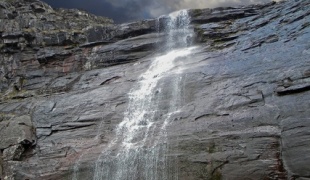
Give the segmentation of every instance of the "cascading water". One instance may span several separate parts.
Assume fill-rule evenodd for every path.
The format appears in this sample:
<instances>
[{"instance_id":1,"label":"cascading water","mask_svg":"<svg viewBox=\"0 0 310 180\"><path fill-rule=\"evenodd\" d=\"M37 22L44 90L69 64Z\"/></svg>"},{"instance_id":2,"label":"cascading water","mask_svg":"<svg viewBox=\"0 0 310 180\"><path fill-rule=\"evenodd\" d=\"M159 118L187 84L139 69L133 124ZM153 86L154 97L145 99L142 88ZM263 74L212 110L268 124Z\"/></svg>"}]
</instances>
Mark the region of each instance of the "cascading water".
<instances>
[{"instance_id":1,"label":"cascading water","mask_svg":"<svg viewBox=\"0 0 310 180\"><path fill-rule=\"evenodd\" d=\"M139 77L139 81L135 87L129 92L129 105L124 115L124 119L118 126L116 132L116 138L110 143L108 147L103 150L95 165L94 180L159 180L178 179L177 173L171 173L169 166L176 166L167 158L168 146L166 132L166 128L170 121L170 116L177 112L179 108L180 91L179 85L182 79L181 77L177 77L173 81L170 88L172 92L169 101L169 107L165 111L159 110L159 102L164 99L161 90L166 87L161 87L161 80L171 74L175 66L175 60L189 55L193 48L189 47L184 48L188 43L188 35L192 32L188 29L189 19L186 11L182 11L171 14L165 26L164 30L168 35L166 46L169 51L164 55L154 58L148 70ZM181 45L182 49L172 49Z\"/></svg>"}]
</instances>

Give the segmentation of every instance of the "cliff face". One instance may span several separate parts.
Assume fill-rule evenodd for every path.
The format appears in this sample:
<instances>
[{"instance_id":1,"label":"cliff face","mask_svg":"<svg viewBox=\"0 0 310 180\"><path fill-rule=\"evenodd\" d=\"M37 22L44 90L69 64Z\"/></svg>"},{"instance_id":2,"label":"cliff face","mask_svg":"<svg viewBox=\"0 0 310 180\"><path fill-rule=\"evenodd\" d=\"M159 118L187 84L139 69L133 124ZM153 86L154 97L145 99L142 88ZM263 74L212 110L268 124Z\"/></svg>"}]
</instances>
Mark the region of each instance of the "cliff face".
<instances>
[{"instance_id":1,"label":"cliff face","mask_svg":"<svg viewBox=\"0 0 310 180\"><path fill-rule=\"evenodd\" d=\"M181 77L180 102L181 110L169 118L173 119L167 127L169 150L165 156L173 160L173 176L182 180L215 179L310 179L310 173L310 118L310 57L310 1L290 0L285 2L234 8L225 8L194 10L189 10L191 26L195 33L191 43L197 46L193 53L182 61L182 74L172 73L161 81L163 97L159 101L161 111L167 108L166 101L173 96L173 80L176 76ZM117 25L107 18L97 17L79 10L54 10L48 5L36 0L23 0L21 1L0 1L0 91L0 178L8 179L92 179L94 175L95 163L101 153L115 136L115 128L122 120L129 101L128 94L138 80L139 76L146 71L155 56L162 53L164 45L167 40L167 32L164 25L168 17Z\"/></svg>"}]
</instances>

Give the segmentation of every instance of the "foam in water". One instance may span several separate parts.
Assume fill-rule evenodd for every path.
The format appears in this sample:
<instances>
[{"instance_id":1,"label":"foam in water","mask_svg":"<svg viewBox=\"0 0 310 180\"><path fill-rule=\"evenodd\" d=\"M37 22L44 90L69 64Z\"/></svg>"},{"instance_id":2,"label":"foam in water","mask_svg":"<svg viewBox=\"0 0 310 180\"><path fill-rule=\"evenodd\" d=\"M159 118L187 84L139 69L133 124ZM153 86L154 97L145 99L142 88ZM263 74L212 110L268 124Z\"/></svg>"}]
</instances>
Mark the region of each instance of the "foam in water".
<instances>
[{"instance_id":1,"label":"foam in water","mask_svg":"<svg viewBox=\"0 0 310 180\"><path fill-rule=\"evenodd\" d=\"M134 180L138 179L143 180L178 180L177 165L166 156L169 150L166 128L169 124L171 115L178 112L180 105L180 84L182 80L182 76L171 76L176 67L175 61L190 55L194 48L188 46L187 38L192 32L188 29L189 19L187 11L179 11L169 15L169 19L165 25L168 34L166 47L169 51L165 54L154 58L148 70L139 77L139 81L129 94L129 103L122 122L117 127L115 139L109 143L108 147L104 148L95 165L93 180ZM161 100L166 100L162 92L166 87L171 91L171 97L169 97L168 106L164 113L159 110ZM169 76L172 80L168 88L163 79ZM184 47L180 49L173 49L177 47ZM73 176L76 180L77 175ZM75 170L79 168L75 167Z\"/></svg>"}]
</instances>

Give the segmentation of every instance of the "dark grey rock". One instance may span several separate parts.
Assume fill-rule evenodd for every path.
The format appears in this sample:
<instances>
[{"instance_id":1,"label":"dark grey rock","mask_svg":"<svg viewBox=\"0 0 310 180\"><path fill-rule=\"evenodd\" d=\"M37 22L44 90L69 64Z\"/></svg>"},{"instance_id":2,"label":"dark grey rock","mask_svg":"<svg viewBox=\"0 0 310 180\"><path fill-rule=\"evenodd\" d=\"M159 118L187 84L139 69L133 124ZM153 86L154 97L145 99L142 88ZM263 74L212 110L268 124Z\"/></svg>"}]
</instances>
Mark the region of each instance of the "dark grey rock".
<instances>
[{"instance_id":1,"label":"dark grey rock","mask_svg":"<svg viewBox=\"0 0 310 180\"><path fill-rule=\"evenodd\" d=\"M169 123L166 130L168 148L166 154L169 166L169 176L183 180L212 179L309 179L309 112L310 52L309 48L310 25L308 21L310 13L310 1L294 0L243 7L190 10L192 28L195 33L190 42L197 47L189 57L177 59L176 68L172 69L166 77L160 80L156 94L158 109L155 118L158 122L166 116L171 98L175 95L174 90L177 79L181 79L179 86L179 110L169 116ZM115 137L115 128L122 120L129 101L128 94L137 84L140 75L146 71L155 56L161 55L166 49L165 43L167 37L165 24L169 19L168 15L155 19L117 25L107 18L95 16L79 10L54 9L38 0L15 0L11 3L0 2L0 94L0 178L5 179L71 179L75 176L79 179L92 179L95 163L101 153Z\"/></svg>"},{"instance_id":2,"label":"dark grey rock","mask_svg":"<svg viewBox=\"0 0 310 180\"><path fill-rule=\"evenodd\" d=\"M21 145L16 145L12 146L8 148L3 151L3 160L6 161L16 161L21 160L21 157L25 150L23 146Z\"/></svg>"},{"instance_id":3,"label":"dark grey rock","mask_svg":"<svg viewBox=\"0 0 310 180\"><path fill-rule=\"evenodd\" d=\"M285 166L288 167L290 175L294 176L298 175L298 177L309 177L309 166L307 165L310 157L307 152L308 152L310 144L309 143L309 127L310 123L309 118L301 118L297 116L293 118L292 117L285 119L281 121L282 133L282 148L283 150L282 155L284 159Z\"/></svg>"},{"instance_id":4,"label":"dark grey rock","mask_svg":"<svg viewBox=\"0 0 310 180\"><path fill-rule=\"evenodd\" d=\"M5 149L10 147L11 146L17 145L24 140L27 140L31 142L36 139L35 138L34 133L34 128L32 124L31 118L29 116L25 115L26 116L15 117L11 118L11 119L0 122L0 126L1 132L0 132L2 139L1 137L0 144L0 149Z\"/></svg>"}]
</instances>

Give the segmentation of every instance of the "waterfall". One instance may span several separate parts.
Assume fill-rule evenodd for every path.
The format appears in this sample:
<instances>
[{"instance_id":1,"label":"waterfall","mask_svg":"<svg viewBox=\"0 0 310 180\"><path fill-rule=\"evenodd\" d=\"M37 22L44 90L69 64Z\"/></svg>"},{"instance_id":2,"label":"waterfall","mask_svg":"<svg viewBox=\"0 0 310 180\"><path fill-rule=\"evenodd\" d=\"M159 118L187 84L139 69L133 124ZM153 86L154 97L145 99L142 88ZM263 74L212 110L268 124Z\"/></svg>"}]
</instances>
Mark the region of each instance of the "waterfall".
<instances>
[{"instance_id":1,"label":"waterfall","mask_svg":"<svg viewBox=\"0 0 310 180\"><path fill-rule=\"evenodd\" d=\"M162 92L164 88L161 82L164 78L173 73L178 73L175 70L176 66L175 61L185 57L191 54L193 47L186 47L190 30L188 29L189 19L186 11L180 11L169 15L166 19L162 29L168 36L165 48L169 50L163 55L153 58L151 65L138 79L139 80L129 93L129 103L122 122L117 126L115 139L104 149L96 162L93 179L98 180L174 180L178 179L176 172L170 172L169 166L175 166L167 157L169 146L167 139L166 127L170 124L171 115L178 112L180 105L180 84L183 77L177 76L169 86L171 93L169 98L168 107L164 111L159 109L160 101L164 99Z\"/></svg>"},{"instance_id":2,"label":"waterfall","mask_svg":"<svg viewBox=\"0 0 310 180\"><path fill-rule=\"evenodd\" d=\"M162 31L166 33L168 35L165 47L167 50L171 50L175 48L181 48L179 47L189 46L190 42L189 41L192 37L193 34L192 29L188 28L190 22L190 18L187 11L185 10L181 10L183 11L177 11L172 13L167 16L163 16L159 18L158 27L158 31Z\"/></svg>"}]
</instances>

